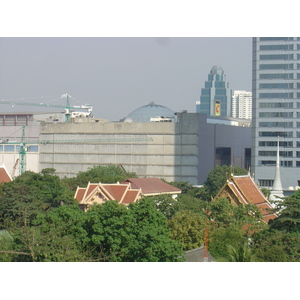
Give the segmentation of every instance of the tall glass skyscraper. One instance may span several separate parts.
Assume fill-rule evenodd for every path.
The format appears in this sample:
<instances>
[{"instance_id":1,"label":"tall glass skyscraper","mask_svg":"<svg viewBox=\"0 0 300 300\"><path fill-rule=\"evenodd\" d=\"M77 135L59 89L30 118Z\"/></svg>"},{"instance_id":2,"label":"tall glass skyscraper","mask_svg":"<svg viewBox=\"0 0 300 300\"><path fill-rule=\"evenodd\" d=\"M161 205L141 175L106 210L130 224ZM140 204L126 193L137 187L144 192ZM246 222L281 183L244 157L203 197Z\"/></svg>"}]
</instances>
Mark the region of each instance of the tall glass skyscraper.
<instances>
[{"instance_id":1,"label":"tall glass skyscraper","mask_svg":"<svg viewBox=\"0 0 300 300\"><path fill-rule=\"evenodd\" d=\"M226 76L223 70L220 66L214 66L211 70L208 76L208 81L205 82L205 87L201 89L200 101L196 101L196 113L204 113L210 116L222 116L231 117L231 102L232 92L229 88L229 84L226 80Z\"/></svg>"},{"instance_id":2,"label":"tall glass skyscraper","mask_svg":"<svg viewBox=\"0 0 300 300\"><path fill-rule=\"evenodd\" d=\"M282 185L283 189L300 185L300 37L258 37L253 39L253 75L252 98L252 155L251 159L252 169L256 180L263 187L272 187L274 181L276 164L277 144L279 140L280 165Z\"/></svg>"}]
</instances>

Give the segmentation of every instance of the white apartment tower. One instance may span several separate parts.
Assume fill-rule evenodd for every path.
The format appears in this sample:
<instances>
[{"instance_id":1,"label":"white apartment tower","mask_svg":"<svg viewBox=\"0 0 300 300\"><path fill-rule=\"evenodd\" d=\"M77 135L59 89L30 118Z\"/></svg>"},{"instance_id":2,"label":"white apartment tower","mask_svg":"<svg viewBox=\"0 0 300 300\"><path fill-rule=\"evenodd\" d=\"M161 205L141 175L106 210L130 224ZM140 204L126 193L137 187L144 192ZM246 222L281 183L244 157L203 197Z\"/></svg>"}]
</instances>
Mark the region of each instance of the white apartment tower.
<instances>
[{"instance_id":1,"label":"white apartment tower","mask_svg":"<svg viewBox=\"0 0 300 300\"><path fill-rule=\"evenodd\" d=\"M300 70L300 37L257 37L253 39L253 56L252 61L253 65L252 92L253 99L252 106L252 133L251 168L257 182L263 187L272 187L276 180L275 174L276 166L277 146L279 146L280 166L280 171L283 191L300 185Z\"/></svg>"},{"instance_id":2,"label":"white apartment tower","mask_svg":"<svg viewBox=\"0 0 300 300\"><path fill-rule=\"evenodd\" d=\"M248 92L244 90L235 90L232 97L232 117L236 118L247 119L251 119L252 117L252 92Z\"/></svg>"}]
</instances>

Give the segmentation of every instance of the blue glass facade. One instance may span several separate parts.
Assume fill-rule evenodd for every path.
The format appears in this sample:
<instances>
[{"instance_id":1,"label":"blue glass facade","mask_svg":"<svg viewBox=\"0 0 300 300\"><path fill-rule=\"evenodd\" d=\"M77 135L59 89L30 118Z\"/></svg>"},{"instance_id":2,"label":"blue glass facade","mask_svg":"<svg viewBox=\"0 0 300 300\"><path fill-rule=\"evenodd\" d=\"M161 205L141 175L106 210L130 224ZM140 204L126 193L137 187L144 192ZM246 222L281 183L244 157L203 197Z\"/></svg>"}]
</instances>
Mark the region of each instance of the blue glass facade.
<instances>
[{"instance_id":1,"label":"blue glass facade","mask_svg":"<svg viewBox=\"0 0 300 300\"><path fill-rule=\"evenodd\" d=\"M231 117L231 106L232 92L229 88L229 84L226 80L226 77L222 68L218 66L214 66L211 70L208 76L208 79L205 83L205 87L201 89L200 102L196 104L196 113L204 113L209 116L224 116Z\"/></svg>"}]
</instances>

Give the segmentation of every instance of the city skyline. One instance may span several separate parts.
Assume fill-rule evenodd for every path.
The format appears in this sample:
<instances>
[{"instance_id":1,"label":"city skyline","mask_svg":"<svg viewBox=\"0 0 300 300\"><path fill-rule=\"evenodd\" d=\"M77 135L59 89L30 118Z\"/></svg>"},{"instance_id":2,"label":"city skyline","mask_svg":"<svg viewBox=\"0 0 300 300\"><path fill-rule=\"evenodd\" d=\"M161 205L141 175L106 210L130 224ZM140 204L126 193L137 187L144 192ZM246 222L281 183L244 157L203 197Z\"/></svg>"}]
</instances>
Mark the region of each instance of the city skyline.
<instances>
[{"instance_id":1,"label":"city skyline","mask_svg":"<svg viewBox=\"0 0 300 300\"><path fill-rule=\"evenodd\" d=\"M207 75L214 65L221 66L226 74L230 89L251 91L251 76L252 38L228 37L216 37L150 38L102 38L98 37L88 38L2 38L0 40L0 99L39 103L64 104L66 99L60 99L60 95L67 93L71 95L70 104L75 105L88 103L92 105L95 117L118 121L140 106L146 105L153 101L157 104L163 105L175 111L181 111L196 112L195 102L199 99L201 91L207 79ZM30 107L2 105L0 110L5 112L30 111L36 111L37 107Z\"/></svg>"}]
</instances>

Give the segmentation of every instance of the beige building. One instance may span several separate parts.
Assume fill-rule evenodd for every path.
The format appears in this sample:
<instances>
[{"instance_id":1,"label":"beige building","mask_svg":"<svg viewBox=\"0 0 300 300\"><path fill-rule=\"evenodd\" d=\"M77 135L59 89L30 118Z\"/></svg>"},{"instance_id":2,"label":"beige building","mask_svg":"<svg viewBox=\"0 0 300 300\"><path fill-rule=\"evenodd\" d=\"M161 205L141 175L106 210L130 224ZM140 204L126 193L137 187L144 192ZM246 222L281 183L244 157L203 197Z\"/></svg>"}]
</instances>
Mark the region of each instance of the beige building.
<instances>
[{"instance_id":1,"label":"beige building","mask_svg":"<svg viewBox=\"0 0 300 300\"><path fill-rule=\"evenodd\" d=\"M25 156L26 170L38 172L45 168L54 168L60 177L71 177L95 165L121 165L129 172L135 172L138 177L153 177L162 178L168 181L185 181L195 185L203 184L207 177L208 172L218 165L230 165L242 167L248 169L251 153L251 128L235 119L220 117L208 117L204 114L182 112L177 114L165 107L157 105L152 102L135 110L120 122L112 122L102 119L96 119L84 116L71 116L70 122L65 122L64 113L24 114L21 118L17 114L3 115L1 130L2 138L0 148L1 159L0 164L5 164L10 173L20 174L20 158ZM23 144L26 154L20 155L23 131Z\"/></svg>"},{"instance_id":2,"label":"beige building","mask_svg":"<svg viewBox=\"0 0 300 300\"><path fill-rule=\"evenodd\" d=\"M74 176L79 172L95 165L120 164L129 172L134 172L140 177L149 176L163 178L169 181L180 180L197 184L198 170L198 152L197 115L193 114L187 118L188 114L183 114L182 118L187 122L98 122L92 118L91 122L79 123L41 123L40 130L40 139L46 142L40 144L39 155L40 169L47 168L55 168L57 173L61 176Z\"/></svg>"}]
</instances>

